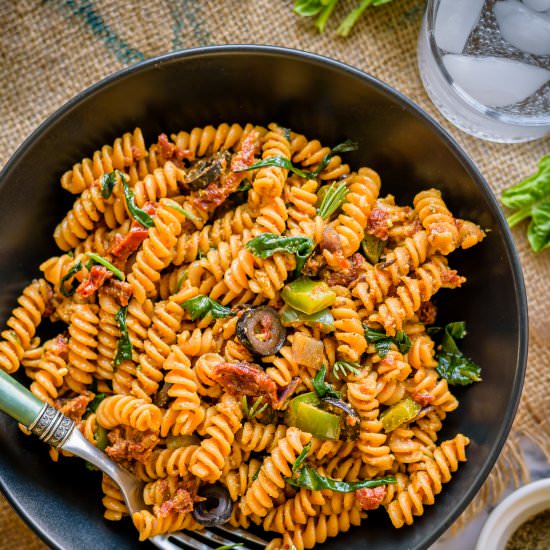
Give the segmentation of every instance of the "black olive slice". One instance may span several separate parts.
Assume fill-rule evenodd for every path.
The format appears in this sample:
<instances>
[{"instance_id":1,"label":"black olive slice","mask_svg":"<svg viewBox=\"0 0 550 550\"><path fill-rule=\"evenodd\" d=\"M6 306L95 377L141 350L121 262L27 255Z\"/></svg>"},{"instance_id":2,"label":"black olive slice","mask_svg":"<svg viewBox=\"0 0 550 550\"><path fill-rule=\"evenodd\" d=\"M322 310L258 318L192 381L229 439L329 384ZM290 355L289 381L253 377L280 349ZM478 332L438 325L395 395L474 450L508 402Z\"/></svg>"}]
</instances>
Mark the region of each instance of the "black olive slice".
<instances>
[{"instance_id":1,"label":"black olive slice","mask_svg":"<svg viewBox=\"0 0 550 550\"><path fill-rule=\"evenodd\" d=\"M251 352L256 355L265 356L271 355L277 352L283 345L286 338L286 331L276 310L268 306L257 307L245 311L241 316L237 324L237 335L241 343Z\"/></svg>"},{"instance_id":2,"label":"black olive slice","mask_svg":"<svg viewBox=\"0 0 550 550\"><path fill-rule=\"evenodd\" d=\"M199 496L204 497L206 500L196 503L193 510L194 519L198 522L207 527L213 527L225 524L229 521L232 510L232 502L228 490L222 485L217 484L213 485L207 485L199 490Z\"/></svg>"},{"instance_id":3,"label":"black olive slice","mask_svg":"<svg viewBox=\"0 0 550 550\"><path fill-rule=\"evenodd\" d=\"M229 166L231 155L228 151L224 151L204 159L199 160L191 166L185 177L184 185L191 189L203 189L218 178Z\"/></svg>"},{"instance_id":4,"label":"black olive slice","mask_svg":"<svg viewBox=\"0 0 550 550\"><path fill-rule=\"evenodd\" d=\"M331 397L328 397L321 399L319 407L328 412L339 415L341 418L341 438L347 440L356 440L359 438L360 430L360 417L356 410L349 404L339 399Z\"/></svg>"}]
</instances>

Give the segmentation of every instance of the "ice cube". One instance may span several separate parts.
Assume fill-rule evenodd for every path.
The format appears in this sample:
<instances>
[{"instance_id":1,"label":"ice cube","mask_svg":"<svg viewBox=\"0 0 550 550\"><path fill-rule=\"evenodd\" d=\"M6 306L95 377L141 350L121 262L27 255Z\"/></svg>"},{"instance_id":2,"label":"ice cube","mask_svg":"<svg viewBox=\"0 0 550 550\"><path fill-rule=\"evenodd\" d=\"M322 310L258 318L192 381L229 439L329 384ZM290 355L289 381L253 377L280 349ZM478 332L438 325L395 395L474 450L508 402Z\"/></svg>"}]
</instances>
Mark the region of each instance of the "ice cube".
<instances>
[{"instance_id":1,"label":"ice cube","mask_svg":"<svg viewBox=\"0 0 550 550\"><path fill-rule=\"evenodd\" d=\"M533 10L541 12L550 10L550 0L523 0L523 3L527 6Z\"/></svg>"},{"instance_id":2,"label":"ice cube","mask_svg":"<svg viewBox=\"0 0 550 550\"><path fill-rule=\"evenodd\" d=\"M537 55L550 55L550 15L536 12L532 10L518 0L508 0L496 2L494 6L494 12L502 37L513 46L525 52Z\"/></svg>"},{"instance_id":3,"label":"ice cube","mask_svg":"<svg viewBox=\"0 0 550 550\"><path fill-rule=\"evenodd\" d=\"M454 53L462 53L468 37L478 20L480 16L485 0L440 0L436 18L434 31L436 44L442 49Z\"/></svg>"},{"instance_id":4,"label":"ice cube","mask_svg":"<svg viewBox=\"0 0 550 550\"><path fill-rule=\"evenodd\" d=\"M488 106L499 107L513 104L528 98L550 79L550 71L542 68L509 59L493 57L475 57L450 54L443 56L444 65L456 84L472 97L481 103Z\"/></svg>"}]
</instances>

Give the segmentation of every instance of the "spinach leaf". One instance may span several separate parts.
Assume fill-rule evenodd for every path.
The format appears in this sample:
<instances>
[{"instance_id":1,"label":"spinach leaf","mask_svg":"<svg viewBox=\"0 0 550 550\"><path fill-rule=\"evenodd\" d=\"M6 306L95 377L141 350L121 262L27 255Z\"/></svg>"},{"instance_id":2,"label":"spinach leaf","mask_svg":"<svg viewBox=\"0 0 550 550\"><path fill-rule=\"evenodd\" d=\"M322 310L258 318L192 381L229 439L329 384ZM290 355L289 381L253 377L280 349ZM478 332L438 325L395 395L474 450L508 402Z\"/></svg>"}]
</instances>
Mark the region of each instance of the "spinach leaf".
<instances>
[{"instance_id":1,"label":"spinach leaf","mask_svg":"<svg viewBox=\"0 0 550 550\"><path fill-rule=\"evenodd\" d=\"M71 267L65 276L61 279L60 286L60 291L65 297L69 297L73 295L78 285L72 284L71 288L66 288L65 283L75 275L79 271L82 269L82 265L79 260L76 264Z\"/></svg>"},{"instance_id":2,"label":"spinach leaf","mask_svg":"<svg viewBox=\"0 0 550 550\"><path fill-rule=\"evenodd\" d=\"M377 353L381 358L385 357L390 350L392 343L396 345L401 353L404 354L408 352L411 346L410 338L402 331L397 331L395 336L387 336L385 332L374 329L364 325L364 331L365 337L368 343L374 343Z\"/></svg>"},{"instance_id":3,"label":"spinach leaf","mask_svg":"<svg viewBox=\"0 0 550 550\"><path fill-rule=\"evenodd\" d=\"M337 154L347 152L354 151L358 149L358 143L348 139L332 148L324 157L317 168L312 173L317 176L327 167L331 159Z\"/></svg>"},{"instance_id":4,"label":"spinach leaf","mask_svg":"<svg viewBox=\"0 0 550 550\"><path fill-rule=\"evenodd\" d=\"M310 451L312 446L311 442L304 446L302 450L296 459L292 467L292 473L295 473L298 468L300 468L306 459Z\"/></svg>"},{"instance_id":5,"label":"spinach leaf","mask_svg":"<svg viewBox=\"0 0 550 550\"><path fill-rule=\"evenodd\" d=\"M264 233L252 239L246 244L246 248L250 250L255 256L265 259L278 252L284 252L296 255L296 273L300 274L307 259L311 254L315 246L313 239L301 236L293 237L287 237L268 233Z\"/></svg>"},{"instance_id":6,"label":"spinach leaf","mask_svg":"<svg viewBox=\"0 0 550 550\"><path fill-rule=\"evenodd\" d=\"M115 316L120 332L120 337L117 344L117 351L114 360L114 367L116 368L125 360L132 360L132 344L128 333L126 321L128 307L124 306L117 312Z\"/></svg>"},{"instance_id":7,"label":"spinach leaf","mask_svg":"<svg viewBox=\"0 0 550 550\"><path fill-rule=\"evenodd\" d=\"M88 262L87 267L89 269L95 264L99 264L105 267L113 273L119 280L123 281L125 280L125 276L123 272L117 268L106 259L99 255L88 251L87 255L90 259L90 262Z\"/></svg>"},{"instance_id":8,"label":"spinach leaf","mask_svg":"<svg viewBox=\"0 0 550 550\"><path fill-rule=\"evenodd\" d=\"M538 172L506 190L502 194L502 202L505 206L517 210L506 218L511 228L526 218L531 218L528 228L527 236L531 247L536 253L550 246L550 155L546 155L539 161Z\"/></svg>"},{"instance_id":9,"label":"spinach leaf","mask_svg":"<svg viewBox=\"0 0 550 550\"><path fill-rule=\"evenodd\" d=\"M338 184L333 183L329 186L324 194L320 205L317 211L318 215L324 220L326 220L341 207L349 191L345 183L342 182Z\"/></svg>"},{"instance_id":10,"label":"spinach leaf","mask_svg":"<svg viewBox=\"0 0 550 550\"><path fill-rule=\"evenodd\" d=\"M101 193L103 198L107 199L110 197L117 182L117 170L104 174L100 177Z\"/></svg>"},{"instance_id":11,"label":"spinach leaf","mask_svg":"<svg viewBox=\"0 0 550 550\"><path fill-rule=\"evenodd\" d=\"M442 334L441 339L436 356L438 363L436 370L440 375L447 380L450 385L468 385L472 383L481 381L481 369L474 361L463 354L458 347L456 340L460 340L464 338L466 334L465 322L454 322L446 325L444 329L437 327L432 327L429 331L430 335Z\"/></svg>"},{"instance_id":12,"label":"spinach leaf","mask_svg":"<svg viewBox=\"0 0 550 550\"><path fill-rule=\"evenodd\" d=\"M104 174L100 179L102 191L102 195L105 199L110 197L117 181L116 177L118 176L122 183L127 207L130 214L136 221L148 229L154 225L152 217L137 206L135 202L134 192L130 189L128 177L124 173L119 170L115 170L107 174Z\"/></svg>"},{"instance_id":13,"label":"spinach leaf","mask_svg":"<svg viewBox=\"0 0 550 550\"><path fill-rule=\"evenodd\" d=\"M396 479L393 475L383 478L353 482L346 482L333 479L320 474L312 467L305 465L297 470L297 477L290 478L286 478L286 481L293 486L306 488L310 490L319 490L328 489L337 492L353 492L359 489L377 487L383 485L396 483Z\"/></svg>"},{"instance_id":14,"label":"spinach leaf","mask_svg":"<svg viewBox=\"0 0 550 550\"><path fill-rule=\"evenodd\" d=\"M265 167L278 167L286 169L303 178L308 179L313 179L317 176L313 172L309 172L301 169L293 165L293 163L288 158L281 156L274 156L258 161L252 165L235 171L236 172L240 172L259 169Z\"/></svg>"},{"instance_id":15,"label":"spinach leaf","mask_svg":"<svg viewBox=\"0 0 550 550\"><path fill-rule=\"evenodd\" d=\"M348 376L350 373L356 375L358 374L361 367L358 363L353 363L345 361L336 361L333 366L332 372L334 377L337 379L339 379L341 375L343 377Z\"/></svg>"},{"instance_id":16,"label":"spinach leaf","mask_svg":"<svg viewBox=\"0 0 550 550\"><path fill-rule=\"evenodd\" d=\"M190 314L193 321L198 318L202 318L209 314L211 314L214 319L222 318L234 315L230 308L223 306L214 300L204 295L200 295L187 300L180 305Z\"/></svg>"},{"instance_id":17,"label":"spinach leaf","mask_svg":"<svg viewBox=\"0 0 550 550\"><path fill-rule=\"evenodd\" d=\"M332 385L325 382L326 370L326 366L327 365L323 364L316 374L312 381L313 388L319 397L322 398L326 396L341 399L341 394L334 389Z\"/></svg>"},{"instance_id":18,"label":"spinach leaf","mask_svg":"<svg viewBox=\"0 0 550 550\"><path fill-rule=\"evenodd\" d=\"M316 15L323 9L324 0L297 0L294 6L293 11L297 14L304 17L308 17Z\"/></svg>"}]
</instances>

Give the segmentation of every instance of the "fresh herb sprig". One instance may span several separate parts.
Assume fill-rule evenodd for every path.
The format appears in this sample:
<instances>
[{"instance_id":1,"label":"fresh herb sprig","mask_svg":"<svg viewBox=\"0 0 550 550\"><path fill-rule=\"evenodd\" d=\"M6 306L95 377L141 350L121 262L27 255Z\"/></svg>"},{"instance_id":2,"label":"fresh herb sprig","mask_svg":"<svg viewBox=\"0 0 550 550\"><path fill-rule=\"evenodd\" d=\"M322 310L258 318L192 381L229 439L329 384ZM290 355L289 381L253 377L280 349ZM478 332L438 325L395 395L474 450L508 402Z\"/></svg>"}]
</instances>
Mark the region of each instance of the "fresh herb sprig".
<instances>
[{"instance_id":1,"label":"fresh herb sprig","mask_svg":"<svg viewBox=\"0 0 550 550\"><path fill-rule=\"evenodd\" d=\"M100 403L105 399L106 395L105 393L99 393L94 396L94 398L88 404L84 416L86 416L90 414L95 413Z\"/></svg>"},{"instance_id":2,"label":"fresh herb sprig","mask_svg":"<svg viewBox=\"0 0 550 550\"><path fill-rule=\"evenodd\" d=\"M332 183L325 192L320 205L317 211L318 215L324 220L329 219L342 205L349 191L345 183L341 182L342 183Z\"/></svg>"},{"instance_id":3,"label":"fresh herb sprig","mask_svg":"<svg viewBox=\"0 0 550 550\"><path fill-rule=\"evenodd\" d=\"M345 361L336 361L333 366L332 371L334 378L339 379L343 377L347 376L351 374L355 375L359 374L361 366L357 363L353 363Z\"/></svg>"},{"instance_id":4,"label":"fresh herb sprig","mask_svg":"<svg viewBox=\"0 0 550 550\"><path fill-rule=\"evenodd\" d=\"M320 398L327 397L332 397L338 399L342 398L340 392L336 391L331 384L325 382L326 372L326 365L324 363L318 371L312 381L312 385L315 391Z\"/></svg>"},{"instance_id":5,"label":"fresh herb sprig","mask_svg":"<svg viewBox=\"0 0 550 550\"><path fill-rule=\"evenodd\" d=\"M154 225L152 217L136 205L134 193L130 187L128 177L124 173L119 170L115 170L100 177L101 190L103 198L109 198L112 193L118 177L122 183L126 204L130 215L139 223L148 229Z\"/></svg>"},{"instance_id":6,"label":"fresh herb sprig","mask_svg":"<svg viewBox=\"0 0 550 550\"><path fill-rule=\"evenodd\" d=\"M289 484L298 487L302 487L314 491L328 489L332 491L346 493L355 491L364 488L372 488L384 485L396 483L396 478L393 476L388 476L384 478L375 479L352 482L347 482L333 479L320 474L312 467L307 465L303 465L296 470L294 477L285 479Z\"/></svg>"},{"instance_id":7,"label":"fresh herb sprig","mask_svg":"<svg viewBox=\"0 0 550 550\"><path fill-rule=\"evenodd\" d=\"M117 350L113 364L116 369L125 360L132 360L132 344L128 332L126 321L128 306L123 306L119 310L115 315L115 319L118 325L120 332L120 337L117 344Z\"/></svg>"},{"instance_id":8,"label":"fresh herb sprig","mask_svg":"<svg viewBox=\"0 0 550 550\"><path fill-rule=\"evenodd\" d=\"M199 318L202 318L209 314L215 319L228 317L229 316L234 315L230 308L223 306L211 298L204 295L199 295L195 297L184 301L181 305L190 315L193 321Z\"/></svg>"},{"instance_id":9,"label":"fresh herb sprig","mask_svg":"<svg viewBox=\"0 0 550 550\"><path fill-rule=\"evenodd\" d=\"M347 152L356 151L358 148L358 143L349 139L335 146L324 156L322 160L317 167L312 173L316 177L327 167L333 157L338 154Z\"/></svg>"},{"instance_id":10,"label":"fresh herb sprig","mask_svg":"<svg viewBox=\"0 0 550 550\"><path fill-rule=\"evenodd\" d=\"M396 332L395 336L389 336L383 331L379 331L364 325L364 332L367 343L374 343L376 351L381 358L384 358L390 350L392 343L397 346L399 351L403 354L408 352L411 346L411 341L405 332L401 331Z\"/></svg>"},{"instance_id":11,"label":"fresh herb sprig","mask_svg":"<svg viewBox=\"0 0 550 550\"><path fill-rule=\"evenodd\" d=\"M537 173L504 191L501 198L503 204L516 211L506 218L512 228L522 221L531 218L527 231L527 237L533 252L539 252L550 246L550 154L540 159Z\"/></svg>"},{"instance_id":12,"label":"fresh herb sprig","mask_svg":"<svg viewBox=\"0 0 550 550\"><path fill-rule=\"evenodd\" d=\"M465 322L454 322L446 325L444 329L437 327L432 327L428 329L428 334L435 336L442 333L441 340L436 354L436 358L438 362L437 371L451 385L467 385L481 381L481 368L471 359L464 355L458 347L456 340L462 340L466 334Z\"/></svg>"},{"instance_id":13,"label":"fresh herb sprig","mask_svg":"<svg viewBox=\"0 0 550 550\"><path fill-rule=\"evenodd\" d=\"M316 16L315 25L319 32L324 32L326 24L330 17L339 0L296 0L294 7L294 12L299 15L305 17L312 17ZM347 37L353 27L366 9L370 6L379 6L390 2L393 0L359 0L355 8L346 16L337 29L337 34L343 37Z\"/></svg>"},{"instance_id":14,"label":"fresh herb sprig","mask_svg":"<svg viewBox=\"0 0 550 550\"><path fill-rule=\"evenodd\" d=\"M284 252L296 255L296 273L300 274L307 259L313 251L315 246L313 239L303 236L291 237L287 237L269 233L264 233L252 239L246 244L246 248L251 251L253 255L263 259L267 258L278 252Z\"/></svg>"},{"instance_id":15,"label":"fresh herb sprig","mask_svg":"<svg viewBox=\"0 0 550 550\"><path fill-rule=\"evenodd\" d=\"M247 396L242 396L242 407L245 418L249 420L253 420L257 415L261 415L266 409L269 403L265 403L262 405L263 400L263 396L259 396L255 401L251 407L248 406Z\"/></svg>"}]
</instances>

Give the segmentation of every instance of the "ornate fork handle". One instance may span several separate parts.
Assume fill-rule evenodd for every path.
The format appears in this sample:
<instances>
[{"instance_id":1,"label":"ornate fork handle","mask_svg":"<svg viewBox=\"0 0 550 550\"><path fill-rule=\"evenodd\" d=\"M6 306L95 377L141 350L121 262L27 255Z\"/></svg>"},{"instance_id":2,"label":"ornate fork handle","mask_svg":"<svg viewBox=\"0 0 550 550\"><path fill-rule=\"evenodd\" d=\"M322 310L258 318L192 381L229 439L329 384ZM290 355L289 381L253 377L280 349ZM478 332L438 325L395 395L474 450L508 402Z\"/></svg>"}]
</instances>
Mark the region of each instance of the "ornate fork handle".
<instances>
[{"instance_id":1,"label":"ornate fork handle","mask_svg":"<svg viewBox=\"0 0 550 550\"><path fill-rule=\"evenodd\" d=\"M39 437L39 439L57 449L62 446L70 436L76 425L74 421L64 415L60 412L49 405L45 404L39 414L28 428L32 433Z\"/></svg>"}]
</instances>

